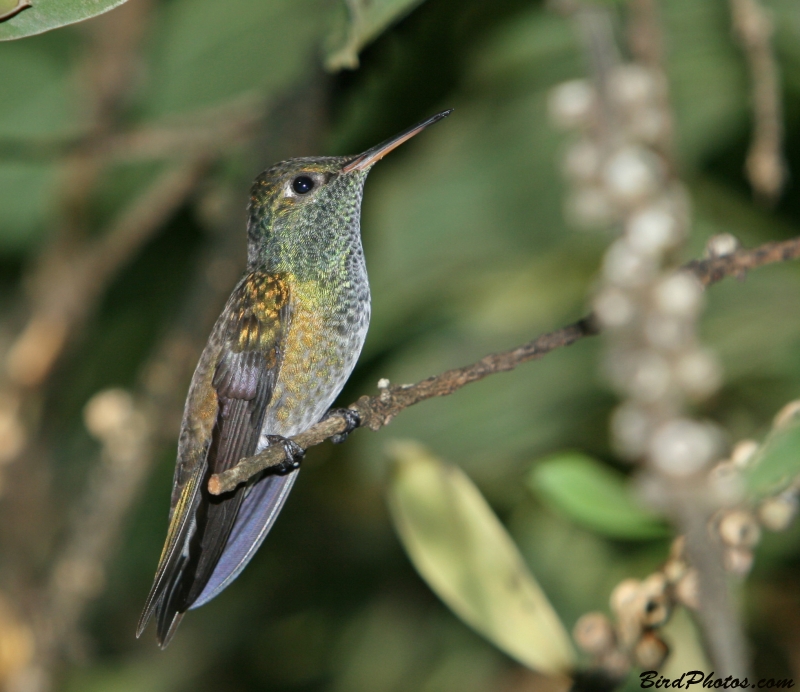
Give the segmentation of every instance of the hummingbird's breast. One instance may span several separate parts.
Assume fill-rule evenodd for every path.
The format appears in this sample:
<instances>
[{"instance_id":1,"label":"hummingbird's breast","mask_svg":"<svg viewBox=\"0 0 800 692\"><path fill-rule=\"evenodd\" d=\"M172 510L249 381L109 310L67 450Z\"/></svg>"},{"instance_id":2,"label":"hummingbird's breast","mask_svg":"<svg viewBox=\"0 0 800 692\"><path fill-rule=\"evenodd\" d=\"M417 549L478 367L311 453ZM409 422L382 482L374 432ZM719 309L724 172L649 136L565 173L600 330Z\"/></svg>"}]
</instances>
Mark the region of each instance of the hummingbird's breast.
<instances>
[{"instance_id":1,"label":"hummingbird's breast","mask_svg":"<svg viewBox=\"0 0 800 692\"><path fill-rule=\"evenodd\" d=\"M355 365L365 340L370 318L370 294L361 244L335 269L305 277L289 276L290 318L282 352L279 372L272 398L266 413L259 450L266 446L265 435L291 436L303 431L321 419L343 387Z\"/></svg>"}]
</instances>

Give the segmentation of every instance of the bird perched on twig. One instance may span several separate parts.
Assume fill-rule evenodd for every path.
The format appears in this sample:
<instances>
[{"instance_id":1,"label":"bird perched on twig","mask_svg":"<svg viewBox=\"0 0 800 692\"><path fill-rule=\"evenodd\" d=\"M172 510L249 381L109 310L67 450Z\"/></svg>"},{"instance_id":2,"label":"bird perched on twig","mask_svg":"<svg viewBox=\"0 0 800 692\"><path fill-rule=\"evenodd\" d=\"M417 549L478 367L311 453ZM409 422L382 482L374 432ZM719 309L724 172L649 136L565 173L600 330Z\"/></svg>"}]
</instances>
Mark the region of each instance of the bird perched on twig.
<instances>
[{"instance_id":1,"label":"bird perched on twig","mask_svg":"<svg viewBox=\"0 0 800 692\"><path fill-rule=\"evenodd\" d=\"M288 439L323 418L352 371L364 343L370 316L370 295L360 235L360 209L365 180L373 165L390 151L450 113L448 109L355 157L299 158L279 163L258 176L253 186L249 208L247 270L234 289L214 327L191 381L181 426L167 538L137 631L138 637L155 613L159 646L167 647L187 609L200 607L220 593L240 574L268 533L294 484L304 451ZM234 466L239 460L278 443L286 451L282 462L229 493L213 497L206 488L209 477ZM344 409L351 430L360 424L355 412Z\"/></svg>"}]
</instances>

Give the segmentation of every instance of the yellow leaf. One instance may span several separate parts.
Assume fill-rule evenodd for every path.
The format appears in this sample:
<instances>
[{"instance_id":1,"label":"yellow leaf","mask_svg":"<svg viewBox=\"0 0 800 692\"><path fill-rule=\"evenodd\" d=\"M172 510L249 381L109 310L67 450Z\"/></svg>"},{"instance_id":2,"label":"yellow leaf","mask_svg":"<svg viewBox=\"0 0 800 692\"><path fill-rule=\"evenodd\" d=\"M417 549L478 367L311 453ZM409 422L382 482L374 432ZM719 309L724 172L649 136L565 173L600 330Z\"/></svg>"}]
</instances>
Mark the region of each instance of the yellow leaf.
<instances>
[{"instance_id":1,"label":"yellow leaf","mask_svg":"<svg viewBox=\"0 0 800 692\"><path fill-rule=\"evenodd\" d=\"M565 628L527 567L514 543L479 491L465 474L457 467L443 463L415 443L399 442L391 446L390 453L397 461L389 490L389 504L395 527L409 556L419 573L455 614L509 655L530 668L547 674L569 674L575 665L576 657Z\"/></svg>"}]
</instances>

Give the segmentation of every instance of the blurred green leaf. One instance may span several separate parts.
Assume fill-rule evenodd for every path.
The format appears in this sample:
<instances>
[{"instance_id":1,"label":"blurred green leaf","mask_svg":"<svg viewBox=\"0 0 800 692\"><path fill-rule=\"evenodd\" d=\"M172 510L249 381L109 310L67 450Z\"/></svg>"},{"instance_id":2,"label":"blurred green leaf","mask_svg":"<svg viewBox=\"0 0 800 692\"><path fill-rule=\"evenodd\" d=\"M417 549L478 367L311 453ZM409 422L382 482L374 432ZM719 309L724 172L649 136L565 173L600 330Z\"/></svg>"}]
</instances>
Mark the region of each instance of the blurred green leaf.
<instances>
[{"instance_id":1,"label":"blurred green leaf","mask_svg":"<svg viewBox=\"0 0 800 692\"><path fill-rule=\"evenodd\" d=\"M31 6L23 10L5 22L0 23L0 41L16 39L41 33L67 25L82 21L104 13L124 3L127 0L34 0ZM0 0L0 16L18 6L17 0Z\"/></svg>"},{"instance_id":2,"label":"blurred green leaf","mask_svg":"<svg viewBox=\"0 0 800 692\"><path fill-rule=\"evenodd\" d=\"M2 232L0 232L0 252L11 251L19 251L39 239L43 233L46 220L52 214L56 183L55 166L35 163L0 164L0 209L2 209Z\"/></svg>"},{"instance_id":3,"label":"blurred green leaf","mask_svg":"<svg viewBox=\"0 0 800 692\"><path fill-rule=\"evenodd\" d=\"M78 98L73 91L69 72L74 63L69 58L69 52L75 47L71 41L50 40L50 37L40 37L21 42L2 45L2 75L0 75L0 137L17 139L41 137L49 139L74 132L80 125L77 106Z\"/></svg>"},{"instance_id":4,"label":"blurred green leaf","mask_svg":"<svg viewBox=\"0 0 800 692\"><path fill-rule=\"evenodd\" d=\"M346 28L339 28L329 40L332 47L328 52L325 63L328 70L337 71L344 68L355 69L359 64L358 54L368 44L383 32L388 26L408 13L424 0L345 0L349 16Z\"/></svg>"},{"instance_id":5,"label":"blurred green leaf","mask_svg":"<svg viewBox=\"0 0 800 692\"><path fill-rule=\"evenodd\" d=\"M748 491L757 497L767 495L781 489L789 482L800 474L800 421L795 418L790 424L771 433L757 453L751 465L749 465L745 477Z\"/></svg>"},{"instance_id":6,"label":"blurred green leaf","mask_svg":"<svg viewBox=\"0 0 800 692\"><path fill-rule=\"evenodd\" d=\"M320 0L296 0L292 3L260 0L229 0L222 5L215 0L174 0L161 7L151 62L153 67L153 81L148 93L145 109L148 116L155 117L218 105L236 98L278 96L294 82L313 76L315 53L334 16L331 3Z\"/></svg>"},{"instance_id":7,"label":"blurred green leaf","mask_svg":"<svg viewBox=\"0 0 800 692\"><path fill-rule=\"evenodd\" d=\"M413 442L394 443L391 452L397 462L389 490L389 504L396 529L415 567L430 586L457 615L512 657L535 670L551 674L568 673L576 661L567 632L541 589L527 568L517 548L478 490L459 468L442 463Z\"/></svg>"},{"instance_id":8,"label":"blurred green leaf","mask_svg":"<svg viewBox=\"0 0 800 692\"><path fill-rule=\"evenodd\" d=\"M663 26L670 43L669 58L666 64L670 87L670 95L676 118L676 144L682 165L689 168L699 166L729 138L747 126L748 87L744 59L731 37L730 18L726 2L696 2L692 0L673 0L663 4Z\"/></svg>"},{"instance_id":9,"label":"blurred green leaf","mask_svg":"<svg viewBox=\"0 0 800 692\"><path fill-rule=\"evenodd\" d=\"M529 485L539 497L568 515L574 521L598 532L614 538L631 539L646 539L667 536L667 527L654 515L641 508L632 497L623 475L610 469L594 459L576 452L567 452L536 463L529 476Z\"/></svg>"},{"instance_id":10,"label":"blurred green leaf","mask_svg":"<svg viewBox=\"0 0 800 692\"><path fill-rule=\"evenodd\" d=\"M53 144L63 139L78 135L82 124L80 99L70 79L75 47L74 36L50 34L2 45L3 67L0 77L0 211L0 253L19 252L41 238L51 220L55 205L57 184L56 167L42 156L54 149Z\"/></svg>"}]
</instances>

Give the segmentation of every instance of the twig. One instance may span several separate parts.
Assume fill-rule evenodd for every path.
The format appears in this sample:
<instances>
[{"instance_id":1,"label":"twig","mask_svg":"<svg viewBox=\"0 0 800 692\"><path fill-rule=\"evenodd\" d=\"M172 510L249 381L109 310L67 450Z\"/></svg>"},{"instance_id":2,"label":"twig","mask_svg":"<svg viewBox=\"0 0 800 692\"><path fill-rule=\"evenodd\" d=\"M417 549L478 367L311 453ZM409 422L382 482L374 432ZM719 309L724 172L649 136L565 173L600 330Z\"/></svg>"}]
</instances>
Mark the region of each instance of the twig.
<instances>
[{"instance_id":1,"label":"twig","mask_svg":"<svg viewBox=\"0 0 800 692\"><path fill-rule=\"evenodd\" d=\"M695 569L698 576L698 603L697 616L702 626L705 641L711 659L722 673L742 678L747 676L749 667L748 654L743 631L738 621L737 611L725 571L722 546L717 538L709 535L709 524L712 514L712 508L708 507L707 493L702 493L706 486L693 489L681 488L672 493L676 523L686 536L686 556L688 563ZM681 507L682 502L691 506Z\"/></svg>"},{"instance_id":2,"label":"twig","mask_svg":"<svg viewBox=\"0 0 800 692\"><path fill-rule=\"evenodd\" d=\"M148 23L151 1L141 0L135 3L127 3L116 11L98 18L87 24L88 49L82 58L79 78L85 89L86 108L90 115L88 128L83 138L87 145L85 149L70 152L63 164L61 171L63 181L59 195L60 219L41 253L31 274L24 283L32 289L31 317L10 347L9 354L0 353L12 386L40 385L70 333L70 316L63 314L65 302L70 296L70 280L83 278L80 272L95 246L87 243L89 209L92 191L102 173L103 163L91 149L92 143L102 141L113 132L134 85L131 78L138 64L137 47ZM27 360L27 349L30 345L33 358ZM87 270L92 272L97 265L95 261ZM16 378L17 372L23 375L21 379Z\"/></svg>"},{"instance_id":3,"label":"twig","mask_svg":"<svg viewBox=\"0 0 800 692\"><path fill-rule=\"evenodd\" d=\"M237 99L220 107L203 108L180 117L130 129L98 133L94 130L62 137L0 138L0 158L5 160L46 161L77 155L97 157L107 164L122 161L156 160L173 159L177 156L196 157L204 152L209 155L227 151L236 144L252 140L257 133L267 111L267 106L262 99Z\"/></svg>"},{"instance_id":4,"label":"twig","mask_svg":"<svg viewBox=\"0 0 800 692\"><path fill-rule=\"evenodd\" d=\"M78 624L87 604L104 589L107 558L117 540L122 524L145 478L155 453L155 428L164 413L151 406L133 405L133 398L125 394L132 405L118 424L118 429L106 440L99 460L90 471L83 496L75 504L64 547L53 561L50 570L50 578L43 595L36 629L39 661L51 674L54 660L65 651L73 656L80 647L81 639Z\"/></svg>"},{"instance_id":5,"label":"twig","mask_svg":"<svg viewBox=\"0 0 800 692\"><path fill-rule=\"evenodd\" d=\"M447 371L437 376L428 378L413 385L390 386L382 387L380 396L363 396L348 408L357 412L361 421L360 426L377 430L390 422L397 413L410 406L431 398L448 395L468 384L492 374L511 370L521 363L540 358L555 349L570 345L583 337L596 333L590 320L584 319L509 351L489 355L472 365ZM228 491L265 469L281 461L284 451L275 447L267 449L255 456L242 460L236 466L222 474L213 474L209 480L208 486L211 493L217 495ZM304 449L319 444L328 438L343 432L348 425L342 416L332 416L290 439Z\"/></svg>"},{"instance_id":6,"label":"twig","mask_svg":"<svg viewBox=\"0 0 800 692\"><path fill-rule=\"evenodd\" d=\"M630 18L628 25L628 45L635 60L656 72L666 75L664 50L665 38L657 0L629 0ZM678 167L673 152L674 118L670 102L669 86L666 79L654 99L664 123L658 136L652 144L674 175Z\"/></svg>"},{"instance_id":7,"label":"twig","mask_svg":"<svg viewBox=\"0 0 800 692\"><path fill-rule=\"evenodd\" d=\"M100 294L110 279L129 258L135 254L186 200L206 173L208 162L204 157L174 166L156 179L121 215L96 244L87 250L84 274L86 289L93 297Z\"/></svg>"},{"instance_id":8,"label":"twig","mask_svg":"<svg viewBox=\"0 0 800 692\"><path fill-rule=\"evenodd\" d=\"M747 271L770 264L782 262L800 258L800 236L785 241L775 242L769 242L752 249L745 249L726 255L700 260L694 260L686 264L683 268L693 273L702 284L706 287L720 281L727 276L743 277Z\"/></svg>"},{"instance_id":9,"label":"twig","mask_svg":"<svg viewBox=\"0 0 800 692\"><path fill-rule=\"evenodd\" d=\"M598 333L594 318L590 315L580 321L539 337L528 343L508 351L488 355L473 364L445 372L412 385L391 386L387 383L378 396L363 396L348 408L357 412L361 420L361 426L376 430L386 425L399 413L408 407L431 398L449 395L466 385L490 375L511 370L523 363L540 358L552 351L573 344L581 339ZM800 258L800 236L786 241L769 243L750 250L741 250L726 256L694 261L685 266L705 287L718 282L727 276L742 276L749 270L768 264ZM262 471L275 465L283 459L283 447L269 447L257 455L242 460L234 467L223 473L211 475L208 485L209 492L216 495L228 492ZM346 429L346 420L341 416L331 416L290 439L304 449L316 445Z\"/></svg>"},{"instance_id":10,"label":"twig","mask_svg":"<svg viewBox=\"0 0 800 692\"><path fill-rule=\"evenodd\" d=\"M664 63L664 38L656 0L630 0L629 7L631 14L627 32L628 42L633 58L643 64L661 69Z\"/></svg>"},{"instance_id":11,"label":"twig","mask_svg":"<svg viewBox=\"0 0 800 692\"><path fill-rule=\"evenodd\" d=\"M144 160L166 160L187 156L194 157L203 152L210 154L228 151L237 144L251 140L263 115L263 108L252 108L245 110L239 105L220 112L218 119L210 122L198 123L188 119L182 124L167 123L138 128L101 137L86 135L47 139L35 138L0 138L0 157L4 160L39 161L50 161L64 157L81 155L96 157L106 163L139 161Z\"/></svg>"},{"instance_id":12,"label":"twig","mask_svg":"<svg viewBox=\"0 0 800 692\"><path fill-rule=\"evenodd\" d=\"M33 664L52 676L54 666L62 655L73 653L80 641L80 622L87 606L103 590L108 561L117 544L126 519L157 457L157 450L163 441L174 438L179 422L174 414L182 409L178 399L181 383L185 383L226 294L235 282L236 271L220 273L220 263L234 267L239 248L234 236L212 229L214 239L206 248L196 268L194 281L187 292L183 307L143 368L139 384L130 400L134 404L116 439L105 439L99 462L91 470L84 495L78 500L62 546L54 558L36 616L37 656Z\"/></svg>"},{"instance_id":13,"label":"twig","mask_svg":"<svg viewBox=\"0 0 800 692\"><path fill-rule=\"evenodd\" d=\"M782 150L783 131L779 71L771 45L772 23L765 10L757 0L730 0L734 31L745 52L751 77L754 118L752 142L747 156L746 171L755 193L771 203L778 199L786 180L786 165Z\"/></svg>"},{"instance_id":14,"label":"twig","mask_svg":"<svg viewBox=\"0 0 800 692\"><path fill-rule=\"evenodd\" d=\"M10 349L6 359L7 374L14 383L26 387L37 386L46 377L72 334L92 311L106 286L130 257L143 246L185 200L206 171L206 160L196 160L171 168L159 177L130 205L98 240L86 246L77 258L62 259L59 267L51 264L40 272L42 285L35 300L36 306L26 325Z\"/></svg>"}]
</instances>

